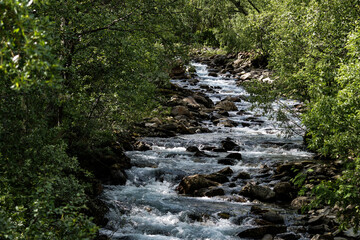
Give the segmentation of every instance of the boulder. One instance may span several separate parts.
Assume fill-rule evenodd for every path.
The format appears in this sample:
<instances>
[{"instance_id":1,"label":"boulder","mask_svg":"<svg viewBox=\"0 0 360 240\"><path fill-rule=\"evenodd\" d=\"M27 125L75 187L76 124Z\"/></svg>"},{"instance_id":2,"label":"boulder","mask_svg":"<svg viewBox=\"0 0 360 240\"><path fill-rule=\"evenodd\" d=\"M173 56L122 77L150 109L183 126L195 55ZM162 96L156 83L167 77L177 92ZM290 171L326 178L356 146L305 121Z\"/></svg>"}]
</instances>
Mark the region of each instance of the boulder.
<instances>
[{"instance_id":1,"label":"boulder","mask_svg":"<svg viewBox=\"0 0 360 240\"><path fill-rule=\"evenodd\" d=\"M197 190L194 192L194 196L203 197L208 197L221 196L225 195L225 193L223 189L218 187L211 187L207 188L204 188Z\"/></svg>"},{"instance_id":2,"label":"boulder","mask_svg":"<svg viewBox=\"0 0 360 240\"><path fill-rule=\"evenodd\" d=\"M190 97L187 97L183 99L182 100L183 103L192 108L196 109L200 108L200 104L198 103L197 102L192 96L188 96Z\"/></svg>"},{"instance_id":3,"label":"boulder","mask_svg":"<svg viewBox=\"0 0 360 240\"><path fill-rule=\"evenodd\" d=\"M221 141L222 148L228 151L229 151L241 148L238 146L240 145L238 145L229 138L224 139L226 140Z\"/></svg>"},{"instance_id":4,"label":"boulder","mask_svg":"<svg viewBox=\"0 0 360 240\"><path fill-rule=\"evenodd\" d=\"M227 167L217 172L218 173L228 176L232 174L233 174L233 170L229 167Z\"/></svg>"},{"instance_id":5,"label":"boulder","mask_svg":"<svg viewBox=\"0 0 360 240\"><path fill-rule=\"evenodd\" d=\"M275 235L277 234L286 232L287 230L286 226L278 225L271 225L267 226L264 226L256 227L244 230L245 231L240 232L237 236L241 238L261 239L262 238L266 235L268 234Z\"/></svg>"},{"instance_id":6,"label":"boulder","mask_svg":"<svg viewBox=\"0 0 360 240\"><path fill-rule=\"evenodd\" d=\"M215 72L209 72L208 75L214 77L218 77L218 74Z\"/></svg>"},{"instance_id":7,"label":"boulder","mask_svg":"<svg viewBox=\"0 0 360 240\"><path fill-rule=\"evenodd\" d=\"M275 192L268 187L264 186L260 186L253 183L247 183L242 189L240 192L241 195L252 198L253 199L258 199L262 201L269 201L274 199L276 194L275 193Z\"/></svg>"},{"instance_id":8,"label":"boulder","mask_svg":"<svg viewBox=\"0 0 360 240\"><path fill-rule=\"evenodd\" d=\"M226 158L237 159L238 160L242 160L242 155L239 153L231 153L227 155Z\"/></svg>"},{"instance_id":9,"label":"boulder","mask_svg":"<svg viewBox=\"0 0 360 240\"><path fill-rule=\"evenodd\" d=\"M194 196L195 195L195 191L199 190L203 188L207 188L217 186L215 187L222 185L219 183L208 179L203 175L198 174L194 175L188 176L182 179L180 183L176 189L180 194L192 195Z\"/></svg>"},{"instance_id":10,"label":"boulder","mask_svg":"<svg viewBox=\"0 0 360 240\"><path fill-rule=\"evenodd\" d=\"M234 178L235 180L240 179L250 179L251 177L249 173L247 172L239 172Z\"/></svg>"},{"instance_id":11,"label":"boulder","mask_svg":"<svg viewBox=\"0 0 360 240\"><path fill-rule=\"evenodd\" d=\"M293 189L292 185L288 182L278 182L274 187L274 191L276 194L277 199L284 201L287 201L292 199L293 195Z\"/></svg>"},{"instance_id":12,"label":"boulder","mask_svg":"<svg viewBox=\"0 0 360 240\"><path fill-rule=\"evenodd\" d=\"M277 224L284 224L285 222L284 217L277 213L273 211L269 211L262 214L262 219L263 219L269 222Z\"/></svg>"},{"instance_id":13,"label":"boulder","mask_svg":"<svg viewBox=\"0 0 360 240\"><path fill-rule=\"evenodd\" d=\"M289 233L283 233L276 235L275 239L290 240L297 240L301 238L301 236L297 234L291 232Z\"/></svg>"},{"instance_id":14,"label":"boulder","mask_svg":"<svg viewBox=\"0 0 360 240\"><path fill-rule=\"evenodd\" d=\"M203 96L198 93L196 94L194 94L193 97L196 101L198 103L203 105L208 108L210 108L214 107L214 104L210 98L206 96Z\"/></svg>"},{"instance_id":15,"label":"boulder","mask_svg":"<svg viewBox=\"0 0 360 240\"><path fill-rule=\"evenodd\" d=\"M186 151L191 152L198 152L201 151L197 148L199 147L194 146L190 146L186 148Z\"/></svg>"},{"instance_id":16,"label":"boulder","mask_svg":"<svg viewBox=\"0 0 360 240\"><path fill-rule=\"evenodd\" d=\"M225 175L218 172L217 173L207 174L209 175L204 175L205 178L212 181L219 183L222 183L229 182L229 180Z\"/></svg>"},{"instance_id":17,"label":"boulder","mask_svg":"<svg viewBox=\"0 0 360 240\"><path fill-rule=\"evenodd\" d=\"M176 106L172 109L171 114L174 116L184 115L185 116L190 116L190 112L188 108L184 106Z\"/></svg>"},{"instance_id":18,"label":"boulder","mask_svg":"<svg viewBox=\"0 0 360 240\"><path fill-rule=\"evenodd\" d=\"M218 162L218 164L227 165L236 165L238 161L234 159L226 158L222 158L224 159L219 159Z\"/></svg>"},{"instance_id":19,"label":"boulder","mask_svg":"<svg viewBox=\"0 0 360 240\"><path fill-rule=\"evenodd\" d=\"M235 103L230 101L224 100L226 101L221 101L215 105L215 108L218 109L228 111L238 111L238 109L235 104Z\"/></svg>"}]
</instances>

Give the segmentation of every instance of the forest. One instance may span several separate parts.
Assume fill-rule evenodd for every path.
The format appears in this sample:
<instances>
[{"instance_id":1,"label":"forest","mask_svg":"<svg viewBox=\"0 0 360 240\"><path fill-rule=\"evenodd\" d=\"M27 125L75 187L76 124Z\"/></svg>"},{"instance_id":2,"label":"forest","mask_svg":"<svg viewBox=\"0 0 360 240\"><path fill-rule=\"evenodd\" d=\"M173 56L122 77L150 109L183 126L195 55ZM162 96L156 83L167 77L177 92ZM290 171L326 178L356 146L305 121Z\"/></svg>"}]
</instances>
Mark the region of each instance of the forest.
<instances>
[{"instance_id":1,"label":"forest","mask_svg":"<svg viewBox=\"0 0 360 240\"><path fill-rule=\"evenodd\" d=\"M295 99L302 102L301 122L306 129L305 139L308 149L316 153L318 159L330 165L339 160L344 166L341 176L334 180L322 182L311 190L316 197L311 206L320 204L338 207L341 227L358 229L360 222L360 106L360 2L352 0L122 0L0 0L0 235L0 239L94 239L99 229L88 210L89 199L94 195L94 179L98 177L93 165L97 160L89 156L115 156L138 122L147 117L163 114L159 89L169 86L169 71L180 62L187 64L194 49L211 48L230 53L249 52L263 59L277 78L274 82L252 82L247 86L260 106L270 111L270 103L279 98ZM282 118L281 110L274 115Z\"/></svg>"}]
</instances>

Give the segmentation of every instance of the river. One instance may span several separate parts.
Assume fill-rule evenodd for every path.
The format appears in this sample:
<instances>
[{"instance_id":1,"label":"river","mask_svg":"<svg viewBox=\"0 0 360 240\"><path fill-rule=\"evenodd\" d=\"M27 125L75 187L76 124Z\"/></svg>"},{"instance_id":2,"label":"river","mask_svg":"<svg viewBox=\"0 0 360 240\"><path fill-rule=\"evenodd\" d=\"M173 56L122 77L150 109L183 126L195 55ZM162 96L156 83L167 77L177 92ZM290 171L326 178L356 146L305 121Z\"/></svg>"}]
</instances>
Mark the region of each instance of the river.
<instances>
[{"instance_id":1,"label":"river","mask_svg":"<svg viewBox=\"0 0 360 240\"><path fill-rule=\"evenodd\" d=\"M304 150L302 136L287 138L283 135L279 124L263 115L260 109L253 109L250 101L235 102L239 110L246 114L237 115L237 111L229 112L231 120L241 124L237 127L228 127L218 126L209 121L203 121L203 125L213 132L179 136L168 138L145 138L141 140L150 145L153 149L145 152L133 151L125 153L131 158L133 164L140 167L133 167L127 171L128 181L125 186L119 186L107 185L101 197L111 209L107 215L109 222L100 232L109 236L113 239L215 239L242 239L237 237L237 233L254 225L254 216L250 211L251 206L258 205L265 209L271 209L285 218L285 224L289 231L302 227L295 224L300 216L286 205L279 205L248 200L244 202L234 201L236 194L244 186L245 180L238 181L236 185L223 184L224 196L210 197L192 197L180 195L175 190L183 177L194 174L209 174L227 167L218 163L219 159L223 158L229 153L204 151L210 156L196 156L191 152L185 151L188 146L195 146L201 149L207 146L219 146L221 142L227 138L231 139L241 147L237 152L242 154L242 159L230 168L236 173L241 171L249 173L252 181L257 181L268 186L274 186L278 181L271 178L272 171L264 175L264 167L278 163L307 160L312 158L312 154ZM195 91L204 91L206 85L214 90L206 93L215 103L229 96L243 96L245 100L250 95L241 87L236 85L235 79L229 79L222 76L216 77L210 77L206 64L193 63L199 80L198 84L191 84L185 80L173 80L173 83ZM299 102L282 100L282 104L292 107ZM301 235L301 239L308 239L306 235Z\"/></svg>"}]
</instances>

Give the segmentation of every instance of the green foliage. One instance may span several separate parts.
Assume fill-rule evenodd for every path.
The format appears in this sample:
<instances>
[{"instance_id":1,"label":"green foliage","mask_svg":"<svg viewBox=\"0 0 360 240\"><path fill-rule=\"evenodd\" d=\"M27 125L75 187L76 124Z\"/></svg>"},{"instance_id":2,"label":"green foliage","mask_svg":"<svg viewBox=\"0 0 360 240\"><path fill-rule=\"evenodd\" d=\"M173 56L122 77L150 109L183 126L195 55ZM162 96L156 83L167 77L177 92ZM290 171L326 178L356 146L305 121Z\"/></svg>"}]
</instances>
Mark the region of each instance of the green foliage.
<instances>
[{"instance_id":1,"label":"green foliage","mask_svg":"<svg viewBox=\"0 0 360 240\"><path fill-rule=\"evenodd\" d=\"M58 80L57 74L59 67L55 60L55 56L51 54L50 47L52 40L42 26L49 24L48 19L44 18L40 18L28 10L35 7L33 1L11 0L5 0L0 3L0 59L0 81L4 83L10 80L12 87L17 89L34 84L55 84Z\"/></svg>"},{"instance_id":2,"label":"green foliage","mask_svg":"<svg viewBox=\"0 0 360 240\"><path fill-rule=\"evenodd\" d=\"M97 229L89 217L84 215L86 200L85 192L86 186L79 180L79 176L86 176L90 174L80 168L77 156L86 154L79 151L97 152L106 152L111 144L117 141L117 133L125 132L135 122L148 115L157 105L156 87L168 84L168 76L166 71L170 69L175 57L184 58L185 45L192 37L188 17L189 9L186 1L157 0L153 1L93 1L85 0L77 1L33 0L6 0L0 2L0 174L0 239L92 239Z\"/></svg>"},{"instance_id":3,"label":"green foliage","mask_svg":"<svg viewBox=\"0 0 360 240\"><path fill-rule=\"evenodd\" d=\"M338 212L338 216L341 221L341 228L346 229L354 226L355 231L359 230L360 222L360 209L358 204L360 200L359 190L360 184L360 174L359 176L360 168L360 160L357 158L352 161L348 165L344 171L342 172L342 176L335 180L330 181L321 183L313 189L313 194L315 197L315 199L309 207L315 207L321 204L324 204L337 207L339 211Z\"/></svg>"},{"instance_id":4,"label":"green foliage","mask_svg":"<svg viewBox=\"0 0 360 240\"><path fill-rule=\"evenodd\" d=\"M279 1L269 0L266 6L262 6L260 12L254 11L244 14L234 14L222 20L222 26L216 28L216 36L220 44L230 49L243 50L254 50L268 56L269 67L273 69L275 82L271 83L262 83L256 82L246 87L253 95L254 99L268 111L272 108L271 103L285 97L299 100L303 102L304 106L300 116L307 132L306 136L308 147L326 157L341 159L349 163L339 180L324 183L315 188L316 198L315 204L323 203L341 207L339 213L344 227L359 226L360 217L357 205L359 201L358 182L360 134L360 62L359 58L360 46L360 31L358 27L360 11L359 2L348 0L323 1L311 0L283 0ZM287 120L286 115L290 112L285 106L276 115L278 120ZM301 172L293 181L301 185L306 174Z\"/></svg>"}]
</instances>

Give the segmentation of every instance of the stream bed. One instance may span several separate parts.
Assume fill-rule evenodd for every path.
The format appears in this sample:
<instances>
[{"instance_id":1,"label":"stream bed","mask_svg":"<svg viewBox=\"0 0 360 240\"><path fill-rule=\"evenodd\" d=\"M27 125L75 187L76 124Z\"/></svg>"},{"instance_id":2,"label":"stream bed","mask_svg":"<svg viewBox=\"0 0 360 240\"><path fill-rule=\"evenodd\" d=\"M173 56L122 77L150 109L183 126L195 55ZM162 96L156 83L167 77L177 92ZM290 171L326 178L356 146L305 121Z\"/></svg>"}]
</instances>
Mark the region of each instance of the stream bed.
<instances>
[{"instance_id":1,"label":"stream bed","mask_svg":"<svg viewBox=\"0 0 360 240\"><path fill-rule=\"evenodd\" d=\"M265 203L248 199L237 201L238 193L247 182L243 180L238 180L235 186L228 183L222 185L226 195L211 197L192 197L178 194L176 188L184 177L196 174L208 174L216 172L228 166L218 163L219 159L223 159L228 153L240 153L243 158L230 167L234 173L245 172L252 176L248 181L256 181L261 185L274 186L278 181L271 178L272 170L264 174L264 168L279 163L309 160L314 156L304 149L302 136L287 138L282 134L280 125L262 114L261 110L251 109L252 104L245 100L249 95L243 88L237 85L235 80L223 76L211 77L206 65L198 63L192 63L196 70L198 82L194 84L186 80L173 80L172 82L184 88L204 92L206 88L212 90L205 92L215 104L228 96L242 96L242 101L235 103L239 111L229 111L229 119L239 124L237 127L227 127L215 125L210 121L205 121L201 124L212 131L211 133L202 133L163 138L148 137L140 140L151 146L152 150L144 151L131 151L126 153L136 167L127 170L128 180L125 186L106 185L101 198L108 205L110 210L107 215L109 223L99 232L108 236L112 239L215 239L241 239L237 234L242 231L253 227L255 218L251 210L254 205L259 206L263 209L268 209L282 216L288 232L295 231L303 239L309 239L306 233L300 235L297 230L301 225L297 223L301 217L287 205L281 205L273 203ZM192 152L186 151L188 147L194 146L200 149L209 149L206 147L219 147L222 141L230 139L241 147L237 150L225 152L204 151L206 155L198 156ZM295 106L299 102L283 100L282 103L290 107Z\"/></svg>"}]
</instances>

